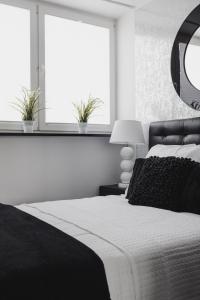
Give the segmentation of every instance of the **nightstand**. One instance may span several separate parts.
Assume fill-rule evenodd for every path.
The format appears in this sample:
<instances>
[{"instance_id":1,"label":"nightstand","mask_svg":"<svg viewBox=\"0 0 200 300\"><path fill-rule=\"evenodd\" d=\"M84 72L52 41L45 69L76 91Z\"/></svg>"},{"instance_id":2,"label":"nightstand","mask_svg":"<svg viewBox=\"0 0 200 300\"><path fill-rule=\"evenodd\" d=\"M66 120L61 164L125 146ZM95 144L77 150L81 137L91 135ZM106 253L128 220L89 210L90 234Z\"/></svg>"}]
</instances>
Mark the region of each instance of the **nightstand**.
<instances>
[{"instance_id":1,"label":"nightstand","mask_svg":"<svg viewBox=\"0 0 200 300\"><path fill-rule=\"evenodd\" d=\"M108 185L100 186L99 189L99 194L100 196L113 195L118 195L125 194L125 188L120 188L119 189L118 184L113 184L115 185Z\"/></svg>"}]
</instances>

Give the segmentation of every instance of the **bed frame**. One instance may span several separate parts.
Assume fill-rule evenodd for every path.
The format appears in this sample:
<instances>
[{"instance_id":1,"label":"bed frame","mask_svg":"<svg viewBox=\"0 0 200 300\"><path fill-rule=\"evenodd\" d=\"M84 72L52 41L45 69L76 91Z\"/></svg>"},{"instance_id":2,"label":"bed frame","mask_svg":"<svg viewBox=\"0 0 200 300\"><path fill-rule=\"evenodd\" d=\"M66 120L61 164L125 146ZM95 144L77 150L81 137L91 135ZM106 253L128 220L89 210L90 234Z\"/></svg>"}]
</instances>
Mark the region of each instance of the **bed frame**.
<instances>
[{"instance_id":1,"label":"bed frame","mask_svg":"<svg viewBox=\"0 0 200 300\"><path fill-rule=\"evenodd\" d=\"M200 117L196 118L184 119L178 120L164 121L154 122L150 124L149 135L149 148L150 148L157 144L172 145L196 144L200 144Z\"/></svg>"}]
</instances>

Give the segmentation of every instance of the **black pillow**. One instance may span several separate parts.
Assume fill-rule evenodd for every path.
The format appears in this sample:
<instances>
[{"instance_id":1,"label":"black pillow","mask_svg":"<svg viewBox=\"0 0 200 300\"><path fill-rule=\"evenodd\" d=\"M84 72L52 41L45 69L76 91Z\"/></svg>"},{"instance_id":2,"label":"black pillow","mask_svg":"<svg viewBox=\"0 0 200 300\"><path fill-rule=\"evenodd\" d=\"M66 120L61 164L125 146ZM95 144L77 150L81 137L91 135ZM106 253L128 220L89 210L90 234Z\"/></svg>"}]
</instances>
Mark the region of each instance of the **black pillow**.
<instances>
[{"instance_id":1,"label":"black pillow","mask_svg":"<svg viewBox=\"0 0 200 300\"><path fill-rule=\"evenodd\" d=\"M145 161L145 159L143 158L139 158L137 159L136 160L134 166L132 175L128 189L127 196L126 194L126 199L130 199L133 192L133 188L137 179L139 175L143 165Z\"/></svg>"},{"instance_id":2,"label":"black pillow","mask_svg":"<svg viewBox=\"0 0 200 300\"><path fill-rule=\"evenodd\" d=\"M150 157L145 160L139 174L132 187L132 192L129 196L129 203L134 205L149 206L176 211L181 211L184 206L186 211L186 204L183 204L183 194L184 190L187 185L188 179L198 163L195 162L190 159L186 158L168 157Z\"/></svg>"},{"instance_id":3,"label":"black pillow","mask_svg":"<svg viewBox=\"0 0 200 300\"><path fill-rule=\"evenodd\" d=\"M200 214L200 164L198 163L197 162L193 169L188 178L187 183L184 188L183 193L180 210L183 212L188 212L198 214Z\"/></svg>"}]
</instances>

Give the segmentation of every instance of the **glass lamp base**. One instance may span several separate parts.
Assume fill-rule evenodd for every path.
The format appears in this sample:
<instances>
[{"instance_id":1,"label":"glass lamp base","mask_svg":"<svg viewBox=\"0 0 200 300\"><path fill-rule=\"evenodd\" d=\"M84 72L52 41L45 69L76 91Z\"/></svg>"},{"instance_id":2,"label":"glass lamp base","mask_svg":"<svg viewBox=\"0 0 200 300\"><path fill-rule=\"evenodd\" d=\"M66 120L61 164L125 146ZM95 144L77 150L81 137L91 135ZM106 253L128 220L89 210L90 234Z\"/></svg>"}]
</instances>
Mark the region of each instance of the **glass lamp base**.
<instances>
[{"instance_id":1,"label":"glass lamp base","mask_svg":"<svg viewBox=\"0 0 200 300\"><path fill-rule=\"evenodd\" d=\"M122 160L120 165L122 172L120 177L121 181L118 185L119 188L124 188L125 190L128 186L132 175L132 172L134 164L133 160L134 154L133 148L128 146L129 147L123 147L120 153L121 155Z\"/></svg>"}]
</instances>

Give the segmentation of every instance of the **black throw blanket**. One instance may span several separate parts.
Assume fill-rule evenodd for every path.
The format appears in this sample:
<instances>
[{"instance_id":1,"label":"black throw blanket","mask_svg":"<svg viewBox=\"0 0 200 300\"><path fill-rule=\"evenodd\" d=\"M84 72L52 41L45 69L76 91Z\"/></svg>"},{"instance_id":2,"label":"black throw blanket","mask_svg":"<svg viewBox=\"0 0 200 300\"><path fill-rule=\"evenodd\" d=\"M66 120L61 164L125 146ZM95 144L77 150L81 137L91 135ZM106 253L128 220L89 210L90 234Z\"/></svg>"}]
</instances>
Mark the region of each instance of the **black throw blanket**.
<instances>
[{"instance_id":1,"label":"black throw blanket","mask_svg":"<svg viewBox=\"0 0 200 300\"><path fill-rule=\"evenodd\" d=\"M103 264L99 257L89 248L80 242L50 225L11 206L0 204L0 299L3 300L84 300L109 300L110 297Z\"/></svg>"}]
</instances>

